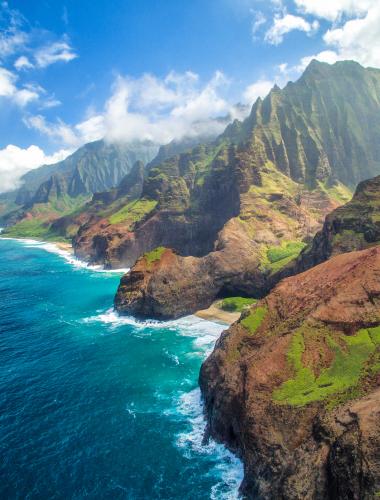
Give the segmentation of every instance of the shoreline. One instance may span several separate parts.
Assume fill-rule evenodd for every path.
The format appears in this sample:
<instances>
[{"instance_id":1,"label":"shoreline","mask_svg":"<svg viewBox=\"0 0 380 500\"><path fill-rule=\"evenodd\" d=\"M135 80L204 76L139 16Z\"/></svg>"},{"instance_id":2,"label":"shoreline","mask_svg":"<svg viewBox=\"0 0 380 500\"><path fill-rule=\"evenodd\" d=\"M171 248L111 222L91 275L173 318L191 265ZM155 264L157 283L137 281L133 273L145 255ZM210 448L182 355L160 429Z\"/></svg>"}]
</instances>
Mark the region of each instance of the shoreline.
<instances>
[{"instance_id":1,"label":"shoreline","mask_svg":"<svg viewBox=\"0 0 380 500\"><path fill-rule=\"evenodd\" d=\"M197 311L192 314L197 317L203 320L208 321L227 326L229 326L235 322L240 318L241 313L237 312L231 312L225 311L218 307L216 300L209 308ZM0 235L0 238L23 241L32 241L35 243L54 245L57 249L64 252L77 260L74 255L74 250L71 243L59 241L49 241L26 238L19 237L19 238L5 236ZM121 269L109 270L99 269L98 266L90 266L87 262L78 260L82 264L80 267L88 268L90 270L96 270L102 272L109 272L113 273L126 272L130 269Z\"/></svg>"},{"instance_id":2,"label":"shoreline","mask_svg":"<svg viewBox=\"0 0 380 500\"><path fill-rule=\"evenodd\" d=\"M74 255L74 250L72 244L68 242L49 240L41 240L34 237L32 238L18 236L20 237L8 236L7 236L6 232L4 235L0 229L0 238L7 240L26 241L31 241L36 243L47 244L52 244L54 245L61 250L63 250L69 252Z\"/></svg>"},{"instance_id":3,"label":"shoreline","mask_svg":"<svg viewBox=\"0 0 380 500\"><path fill-rule=\"evenodd\" d=\"M61 250L63 250L68 252L73 255L74 255L74 250L72 244L70 243L63 242L51 241L51 243Z\"/></svg>"},{"instance_id":4,"label":"shoreline","mask_svg":"<svg viewBox=\"0 0 380 500\"><path fill-rule=\"evenodd\" d=\"M236 322L240 318L241 312L231 312L225 311L218 307L215 301L209 308L201 310L195 312L194 315L202 319L222 324L228 326Z\"/></svg>"}]
</instances>

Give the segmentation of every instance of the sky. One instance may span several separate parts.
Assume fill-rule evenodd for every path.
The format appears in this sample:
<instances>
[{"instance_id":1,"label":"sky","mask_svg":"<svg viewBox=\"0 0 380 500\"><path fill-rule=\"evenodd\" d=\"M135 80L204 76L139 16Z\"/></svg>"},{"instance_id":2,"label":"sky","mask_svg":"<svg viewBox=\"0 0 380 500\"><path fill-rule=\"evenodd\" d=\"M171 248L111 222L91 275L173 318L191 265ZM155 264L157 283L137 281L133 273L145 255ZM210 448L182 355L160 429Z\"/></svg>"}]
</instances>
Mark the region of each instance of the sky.
<instances>
[{"instance_id":1,"label":"sky","mask_svg":"<svg viewBox=\"0 0 380 500\"><path fill-rule=\"evenodd\" d=\"M0 192L16 188L23 173L42 164L60 160L85 143L105 137L109 141L131 141L148 139L163 144L184 136L218 132L222 125L212 118L228 115L242 119L237 102L251 106L258 96L264 97L276 82L281 88L290 80L297 79L313 57L330 64L338 60L353 59L365 66L380 67L380 0L138 0L14 0L0 1Z\"/></svg>"}]
</instances>

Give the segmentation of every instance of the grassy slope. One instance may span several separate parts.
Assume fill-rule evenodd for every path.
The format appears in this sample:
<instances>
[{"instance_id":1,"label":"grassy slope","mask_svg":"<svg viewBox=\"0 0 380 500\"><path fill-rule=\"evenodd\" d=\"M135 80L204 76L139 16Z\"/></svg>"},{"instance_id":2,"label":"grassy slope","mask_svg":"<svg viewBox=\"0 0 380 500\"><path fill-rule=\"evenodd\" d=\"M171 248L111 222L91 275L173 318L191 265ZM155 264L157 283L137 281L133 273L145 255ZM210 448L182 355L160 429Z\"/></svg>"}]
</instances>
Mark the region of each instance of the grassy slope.
<instances>
[{"instance_id":1,"label":"grassy slope","mask_svg":"<svg viewBox=\"0 0 380 500\"><path fill-rule=\"evenodd\" d=\"M241 312L246 308L249 306L253 305L256 301L256 299L243 297L229 297L224 299L223 299L220 304L220 308L225 311L232 312Z\"/></svg>"},{"instance_id":2,"label":"grassy slope","mask_svg":"<svg viewBox=\"0 0 380 500\"><path fill-rule=\"evenodd\" d=\"M88 200L88 197L81 196L76 198L72 198L68 196L64 196L45 204L37 204L33 206L27 217L25 217L17 223L4 229L2 235L17 238L33 238L45 240L66 241L70 240L70 235L63 236L52 230L51 222L57 218L67 215L73 215L79 211Z\"/></svg>"},{"instance_id":3,"label":"grassy slope","mask_svg":"<svg viewBox=\"0 0 380 500\"><path fill-rule=\"evenodd\" d=\"M359 384L361 377L365 375L367 370L375 370L380 369L378 355L378 348L380 344L380 327L368 329L361 329L353 336L348 336L323 329L310 329L302 328L294 333L290 345L287 355L289 365L294 372L294 377L283 383L273 394L273 398L277 403L301 406L316 401L323 401L329 399L333 402L332 396L342 396L346 395L352 397L352 391L359 390ZM304 365L303 360L305 349L305 341L309 335L319 336L334 353L334 359L331 365L322 369L317 376L310 367Z\"/></svg>"}]
</instances>

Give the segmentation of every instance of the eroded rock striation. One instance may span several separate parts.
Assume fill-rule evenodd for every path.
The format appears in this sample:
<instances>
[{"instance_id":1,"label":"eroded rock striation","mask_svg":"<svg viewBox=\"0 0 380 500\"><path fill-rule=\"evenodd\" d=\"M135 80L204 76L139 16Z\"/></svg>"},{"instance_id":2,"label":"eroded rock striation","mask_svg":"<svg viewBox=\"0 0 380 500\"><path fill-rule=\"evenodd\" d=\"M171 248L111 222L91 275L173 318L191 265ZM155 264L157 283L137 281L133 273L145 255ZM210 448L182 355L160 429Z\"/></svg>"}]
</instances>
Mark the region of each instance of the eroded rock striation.
<instances>
[{"instance_id":1,"label":"eroded rock striation","mask_svg":"<svg viewBox=\"0 0 380 500\"><path fill-rule=\"evenodd\" d=\"M210 435L224 443L244 460L245 474L242 490L248 498L271 498L299 499L304 498L373 499L380 490L380 436L378 429L380 408L380 247L339 255L299 275L283 280L269 295L243 314L240 320L222 334L213 352L201 367L200 384L204 399Z\"/></svg>"}]
</instances>

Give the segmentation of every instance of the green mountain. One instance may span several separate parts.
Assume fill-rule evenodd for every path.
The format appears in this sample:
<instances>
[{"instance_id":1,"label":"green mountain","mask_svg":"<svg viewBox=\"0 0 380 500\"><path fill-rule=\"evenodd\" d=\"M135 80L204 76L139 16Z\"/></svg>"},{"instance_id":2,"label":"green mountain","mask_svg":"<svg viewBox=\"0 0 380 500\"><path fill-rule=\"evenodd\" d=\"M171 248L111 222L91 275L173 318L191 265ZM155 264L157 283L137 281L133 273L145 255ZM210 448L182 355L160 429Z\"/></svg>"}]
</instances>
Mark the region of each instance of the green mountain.
<instances>
[{"instance_id":1,"label":"green mountain","mask_svg":"<svg viewBox=\"0 0 380 500\"><path fill-rule=\"evenodd\" d=\"M317 181L332 182L338 180L348 186L354 187L359 181L376 175L380 170L380 145L379 141L380 127L379 113L380 103L380 70L371 68L364 68L356 62L346 61L331 65L313 60L300 78L296 83L291 82L282 90L275 86L264 100L257 100L248 119L243 122L234 121L226 130L223 136L236 142L248 142L257 147L261 155L274 163L278 169L296 181L315 186Z\"/></svg>"},{"instance_id":2,"label":"green mountain","mask_svg":"<svg viewBox=\"0 0 380 500\"><path fill-rule=\"evenodd\" d=\"M351 198L350 189L356 182L380 172L379 153L380 70L364 68L354 62L342 62L331 66L313 61L298 82L288 84L283 91L275 87L265 100L257 100L248 119L230 125L217 141L167 161L151 170L143 188L143 199L155 202L138 220L133 222L118 240L112 238L112 230L108 226L102 252L91 241L91 226L86 229L86 238L76 237L75 244L78 255L96 256L96 260L109 265L131 265L140 255L157 247L172 248L177 255L170 257L171 271L165 264L169 258L166 252L162 265L157 260L152 271L143 259L122 282L116 302L120 311L167 317L185 314L210 304L215 298L226 295L246 295L259 296L266 292L272 276L291 261L321 226L325 215Z\"/></svg>"},{"instance_id":3,"label":"green mountain","mask_svg":"<svg viewBox=\"0 0 380 500\"><path fill-rule=\"evenodd\" d=\"M111 144L101 140L86 144L64 160L52 165L46 165L29 172L22 177L23 184L20 189L12 193L3 194L3 218L7 227L6 232L19 237L33 237L54 239L57 235L55 231L51 232L50 227L53 220L66 215L75 213L90 200L94 193L107 190L118 185L123 178L130 172L134 164L140 161L145 164L151 161L158 152L158 146L149 141L126 144Z\"/></svg>"},{"instance_id":4,"label":"green mountain","mask_svg":"<svg viewBox=\"0 0 380 500\"><path fill-rule=\"evenodd\" d=\"M158 152L158 146L151 142L147 141L139 143L125 144L112 144L101 140L86 144L64 160L53 165L47 165L31 171L22 177L23 187L17 192L16 203L21 204L44 203L48 202L50 198L65 195L72 197L91 194L109 189L117 186L123 177L129 172L136 161L141 161L145 164L150 162Z\"/></svg>"}]
</instances>

